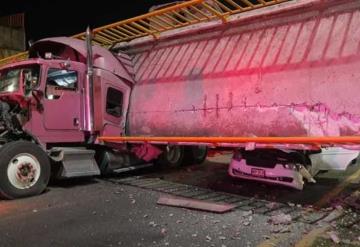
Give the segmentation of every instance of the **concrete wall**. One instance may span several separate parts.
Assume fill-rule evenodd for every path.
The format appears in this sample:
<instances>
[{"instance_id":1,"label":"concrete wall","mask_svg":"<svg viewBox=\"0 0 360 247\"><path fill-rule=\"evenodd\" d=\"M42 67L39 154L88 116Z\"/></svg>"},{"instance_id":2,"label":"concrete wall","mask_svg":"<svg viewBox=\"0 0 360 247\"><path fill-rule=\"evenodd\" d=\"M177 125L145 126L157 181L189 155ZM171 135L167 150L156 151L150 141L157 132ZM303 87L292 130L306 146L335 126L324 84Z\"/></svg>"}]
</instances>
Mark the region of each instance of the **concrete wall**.
<instances>
[{"instance_id":1,"label":"concrete wall","mask_svg":"<svg viewBox=\"0 0 360 247\"><path fill-rule=\"evenodd\" d=\"M20 52L25 50L25 32L24 28L20 27L10 27L3 25L0 24L0 59Z\"/></svg>"}]
</instances>

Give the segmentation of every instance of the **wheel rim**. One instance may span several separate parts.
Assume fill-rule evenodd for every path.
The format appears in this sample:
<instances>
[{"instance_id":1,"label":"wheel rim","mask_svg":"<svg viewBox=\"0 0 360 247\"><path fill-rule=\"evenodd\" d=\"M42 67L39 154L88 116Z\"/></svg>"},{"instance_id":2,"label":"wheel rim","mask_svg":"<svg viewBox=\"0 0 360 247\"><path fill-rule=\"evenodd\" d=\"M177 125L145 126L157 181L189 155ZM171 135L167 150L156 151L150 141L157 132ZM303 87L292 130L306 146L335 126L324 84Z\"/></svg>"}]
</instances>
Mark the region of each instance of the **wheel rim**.
<instances>
[{"instance_id":1,"label":"wheel rim","mask_svg":"<svg viewBox=\"0 0 360 247\"><path fill-rule=\"evenodd\" d=\"M8 178L11 184L18 189L27 189L35 185L39 178L41 169L39 161L32 155L27 153L22 153L17 155L9 161L7 172Z\"/></svg>"},{"instance_id":2,"label":"wheel rim","mask_svg":"<svg viewBox=\"0 0 360 247\"><path fill-rule=\"evenodd\" d=\"M174 163L178 162L178 161L181 157L181 150L179 146L171 146L173 147L169 147L167 153L167 159L170 163Z\"/></svg>"}]
</instances>

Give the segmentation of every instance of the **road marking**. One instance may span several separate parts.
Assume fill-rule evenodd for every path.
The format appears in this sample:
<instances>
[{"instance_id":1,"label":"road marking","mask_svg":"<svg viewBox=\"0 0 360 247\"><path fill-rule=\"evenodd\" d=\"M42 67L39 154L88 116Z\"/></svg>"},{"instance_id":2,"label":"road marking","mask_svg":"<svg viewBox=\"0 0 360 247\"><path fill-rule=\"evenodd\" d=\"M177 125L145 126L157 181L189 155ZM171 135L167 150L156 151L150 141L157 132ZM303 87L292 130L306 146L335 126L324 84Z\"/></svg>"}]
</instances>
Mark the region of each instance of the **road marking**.
<instances>
[{"instance_id":1,"label":"road marking","mask_svg":"<svg viewBox=\"0 0 360 247\"><path fill-rule=\"evenodd\" d=\"M328 203L329 199L335 198L337 196L348 186L360 177L360 169L355 172L355 173L348 177L338 185L332 190L324 195L318 202L314 204L315 206L320 208L325 206Z\"/></svg>"},{"instance_id":2,"label":"road marking","mask_svg":"<svg viewBox=\"0 0 360 247\"><path fill-rule=\"evenodd\" d=\"M319 236L329 229L330 227L331 226L327 226L320 228L316 228L311 231L308 233L302 236L302 239L298 242L296 243L295 247L308 247L312 246L313 243L317 238Z\"/></svg>"}]
</instances>

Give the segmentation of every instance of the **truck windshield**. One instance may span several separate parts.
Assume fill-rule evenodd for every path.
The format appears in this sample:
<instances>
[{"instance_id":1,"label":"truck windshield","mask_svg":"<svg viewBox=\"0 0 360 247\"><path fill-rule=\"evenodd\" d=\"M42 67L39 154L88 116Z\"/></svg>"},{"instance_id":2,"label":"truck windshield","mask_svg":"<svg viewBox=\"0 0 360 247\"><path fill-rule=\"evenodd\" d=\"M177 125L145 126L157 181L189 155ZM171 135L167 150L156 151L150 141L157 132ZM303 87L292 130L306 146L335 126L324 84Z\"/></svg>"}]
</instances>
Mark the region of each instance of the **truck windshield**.
<instances>
[{"instance_id":1,"label":"truck windshield","mask_svg":"<svg viewBox=\"0 0 360 247\"><path fill-rule=\"evenodd\" d=\"M2 71L0 73L0 93L3 92L13 92L18 90L19 88L19 84L21 69L12 69L14 70L10 70Z\"/></svg>"},{"instance_id":2,"label":"truck windshield","mask_svg":"<svg viewBox=\"0 0 360 247\"><path fill-rule=\"evenodd\" d=\"M23 78L25 87L25 89L29 88L33 88L37 85L38 85L40 66L38 65L32 65L34 66L29 66L16 68L5 70L0 71L0 93L4 93L13 92L19 90L20 80L20 78Z\"/></svg>"}]
</instances>

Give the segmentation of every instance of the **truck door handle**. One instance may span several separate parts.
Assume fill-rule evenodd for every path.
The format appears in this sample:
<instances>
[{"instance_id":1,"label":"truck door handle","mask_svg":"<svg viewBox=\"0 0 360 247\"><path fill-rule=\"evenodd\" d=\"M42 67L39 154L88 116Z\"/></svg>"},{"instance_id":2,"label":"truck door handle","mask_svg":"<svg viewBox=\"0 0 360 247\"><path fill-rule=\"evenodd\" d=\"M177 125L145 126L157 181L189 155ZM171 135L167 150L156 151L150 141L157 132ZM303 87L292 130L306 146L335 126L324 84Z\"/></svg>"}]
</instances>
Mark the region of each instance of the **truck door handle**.
<instances>
[{"instance_id":1,"label":"truck door handle","mask_svg":"<svg viewBox=\"0 0 360 247\"><path fill-rule=\"evenodd\" d=\"M79 119L78 118L74 118L73 121L73 125L75 126L79 126Z\"/></svg>"}]
</instances>

